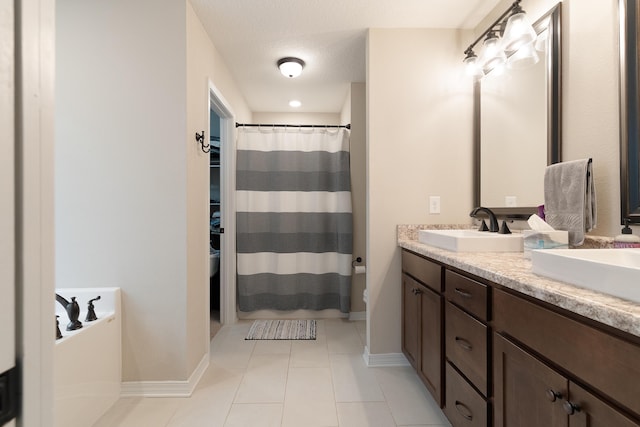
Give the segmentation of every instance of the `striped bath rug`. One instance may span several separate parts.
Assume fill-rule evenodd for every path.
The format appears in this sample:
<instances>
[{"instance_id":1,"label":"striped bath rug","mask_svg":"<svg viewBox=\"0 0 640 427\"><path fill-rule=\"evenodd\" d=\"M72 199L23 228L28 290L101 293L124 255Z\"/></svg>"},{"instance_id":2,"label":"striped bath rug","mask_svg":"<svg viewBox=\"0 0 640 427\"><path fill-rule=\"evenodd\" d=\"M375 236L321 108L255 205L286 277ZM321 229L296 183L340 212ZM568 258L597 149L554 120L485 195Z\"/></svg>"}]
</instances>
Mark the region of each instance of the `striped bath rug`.
<instances>
[{"instance_id":1,"label":"striped bath rug","mask_svg":"<svg viewBox=\"0 0 640 427\"><path fill-rule=\"evenodd\" d=\"M252 325L245 340L316 340L316 320L256 320Z\"/></svg>"}]
</instances>

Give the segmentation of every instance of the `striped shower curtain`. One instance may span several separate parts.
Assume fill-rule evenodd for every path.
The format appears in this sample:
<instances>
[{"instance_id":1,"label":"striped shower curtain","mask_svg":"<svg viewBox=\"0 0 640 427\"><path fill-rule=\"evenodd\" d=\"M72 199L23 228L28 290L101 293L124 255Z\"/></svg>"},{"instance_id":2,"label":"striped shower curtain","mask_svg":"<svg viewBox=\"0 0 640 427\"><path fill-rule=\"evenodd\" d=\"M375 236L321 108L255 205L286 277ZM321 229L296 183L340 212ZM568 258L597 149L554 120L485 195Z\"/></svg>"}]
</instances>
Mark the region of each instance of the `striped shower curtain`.
<instances>
[{"instance_id":1,"label":"striped shower curtain","mask_svg":"<svg viewBox=\"0 0 640 427\"><path fill-rule=\"evenodd\" d=\"M352 245L352 219L349 158L349 132L345 129L276 128L239 128L237 149L237 264L239 309L244 312L262 309L285 310L308 309L314 310L337 309L346 313L350 308Z\"/></svg>"}]
</instances>

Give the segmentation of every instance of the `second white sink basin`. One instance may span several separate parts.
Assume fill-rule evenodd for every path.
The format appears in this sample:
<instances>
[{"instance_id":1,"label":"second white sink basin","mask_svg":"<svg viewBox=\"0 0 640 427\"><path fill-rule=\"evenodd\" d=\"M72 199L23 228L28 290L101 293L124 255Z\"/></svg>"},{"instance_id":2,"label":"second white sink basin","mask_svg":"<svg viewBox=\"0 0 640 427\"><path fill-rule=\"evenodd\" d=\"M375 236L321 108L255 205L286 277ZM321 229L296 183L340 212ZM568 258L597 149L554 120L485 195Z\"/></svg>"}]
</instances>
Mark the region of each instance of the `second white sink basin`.
<instances>
[{"instance_id":1,"label":"second white sink basin","mask_svg":"<svg viewBox=\"0 0 640 427\"><path fill-rule=\"evenodd\" d=\"M455 230L419 230L418 235L419 242L432 246L456 252L523 252L523 238L521 234L501 234L464 229L464 230L457 229Z\"/></svg>"},{"instance_id":2,"label":"second white sink basin","mask_svg":"<svg viewBox=\"0 0 640 427\"><path fill-rule=\"evenodd\" d=\"M537 274L554 279L633 301L640 302L640 249L555 249L551 250L532 250L532 271Z\"/></svg>"}]
</instances>

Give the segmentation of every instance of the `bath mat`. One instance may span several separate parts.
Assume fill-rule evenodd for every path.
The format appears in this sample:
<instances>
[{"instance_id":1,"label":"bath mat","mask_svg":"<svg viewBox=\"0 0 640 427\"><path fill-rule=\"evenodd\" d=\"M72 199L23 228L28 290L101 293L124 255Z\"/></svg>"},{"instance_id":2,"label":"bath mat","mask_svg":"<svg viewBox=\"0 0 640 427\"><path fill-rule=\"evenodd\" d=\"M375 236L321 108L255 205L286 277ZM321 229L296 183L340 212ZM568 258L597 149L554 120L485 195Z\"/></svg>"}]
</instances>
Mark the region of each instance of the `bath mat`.
<instances>
[{"instance_id":1,"label":"bath mat","mask_svg":"<svg viewBox=\"0 0 640 427\"><path fill-rule=\"evenodd\" d=\"M245 340L316 340L316 320L256 320L252 325Z\"/></svg>"}]
</instances>

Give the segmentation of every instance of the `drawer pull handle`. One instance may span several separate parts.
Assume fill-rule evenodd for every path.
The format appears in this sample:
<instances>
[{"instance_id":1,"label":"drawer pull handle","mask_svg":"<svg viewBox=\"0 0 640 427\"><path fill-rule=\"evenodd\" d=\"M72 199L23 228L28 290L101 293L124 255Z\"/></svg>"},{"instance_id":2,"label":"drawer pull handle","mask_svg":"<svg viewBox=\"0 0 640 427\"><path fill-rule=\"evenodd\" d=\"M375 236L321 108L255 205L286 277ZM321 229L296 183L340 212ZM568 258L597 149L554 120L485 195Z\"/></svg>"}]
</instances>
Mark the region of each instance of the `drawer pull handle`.
<instances>
[{"instance_id":1,"label":"drawer pull handle","mask_svg":"<svg viewBox=\"0 0 640 427\"><path fill-rule=\"evenodd\" d=\"M422 294L422 291L421 290L417 288L413 288L412 291L413 294L416 295Z\"/></svg>"},{"instance_id":2,"label":"drawer pull handle","mask_svg":"<svg viewBox=\"0 0 640 427\"><path fill-rule=\"evenodd\" d=\"M550 402L554 402L558 399L560 399L562 398L562 394L551 389L547 389L546 391L546 395L547 397Z\"/></svg>"},{"instance_id":3,"label":"drawer pull handle","mask_svg":"<svg viewBox=\"0 0 640 427\"><path fill-rule=\"evenodd\" d=\"M457 344L465 350L470 351L471 351L473 347L472 346L470 342L463 338L457 337L456 335L455 340L456 344Z\"/></svg>"},{"instance_id":4,"label":"drawer pull handle","mask_svg":"<svg viewBox=\"0 0 640 427\"><path fill-rule=\"evenodd\" d=\"M565 401L563 404L563 408L567 414L568 415L572 415L580 411L580 407L576 404L573 403L569 401Z\"/></svg>"},{"instance_id":5,"label":"drawer pull handle","mask_svg":"<svg viewBox=\"0 0 640 427\"><path fill-rule=\"evenodd\" d=\"M461 402L456 400L455 405L456 409L460 415L464 418L469 421L472 421L473 417L473 415L471 411L466 405Z\"/></svg>"},{"instance_id":6,"label":"drawer pull handle","mask_svg":"<svg viewBox=\"0 0 640 427\"><path fill-rule=\"evenodd\" d=\"M460 295L465 298L471 298L472 296L473 295L469 292L463 289L459 288L455 288L454 291Z\"/></svg>"}]
</instances>

